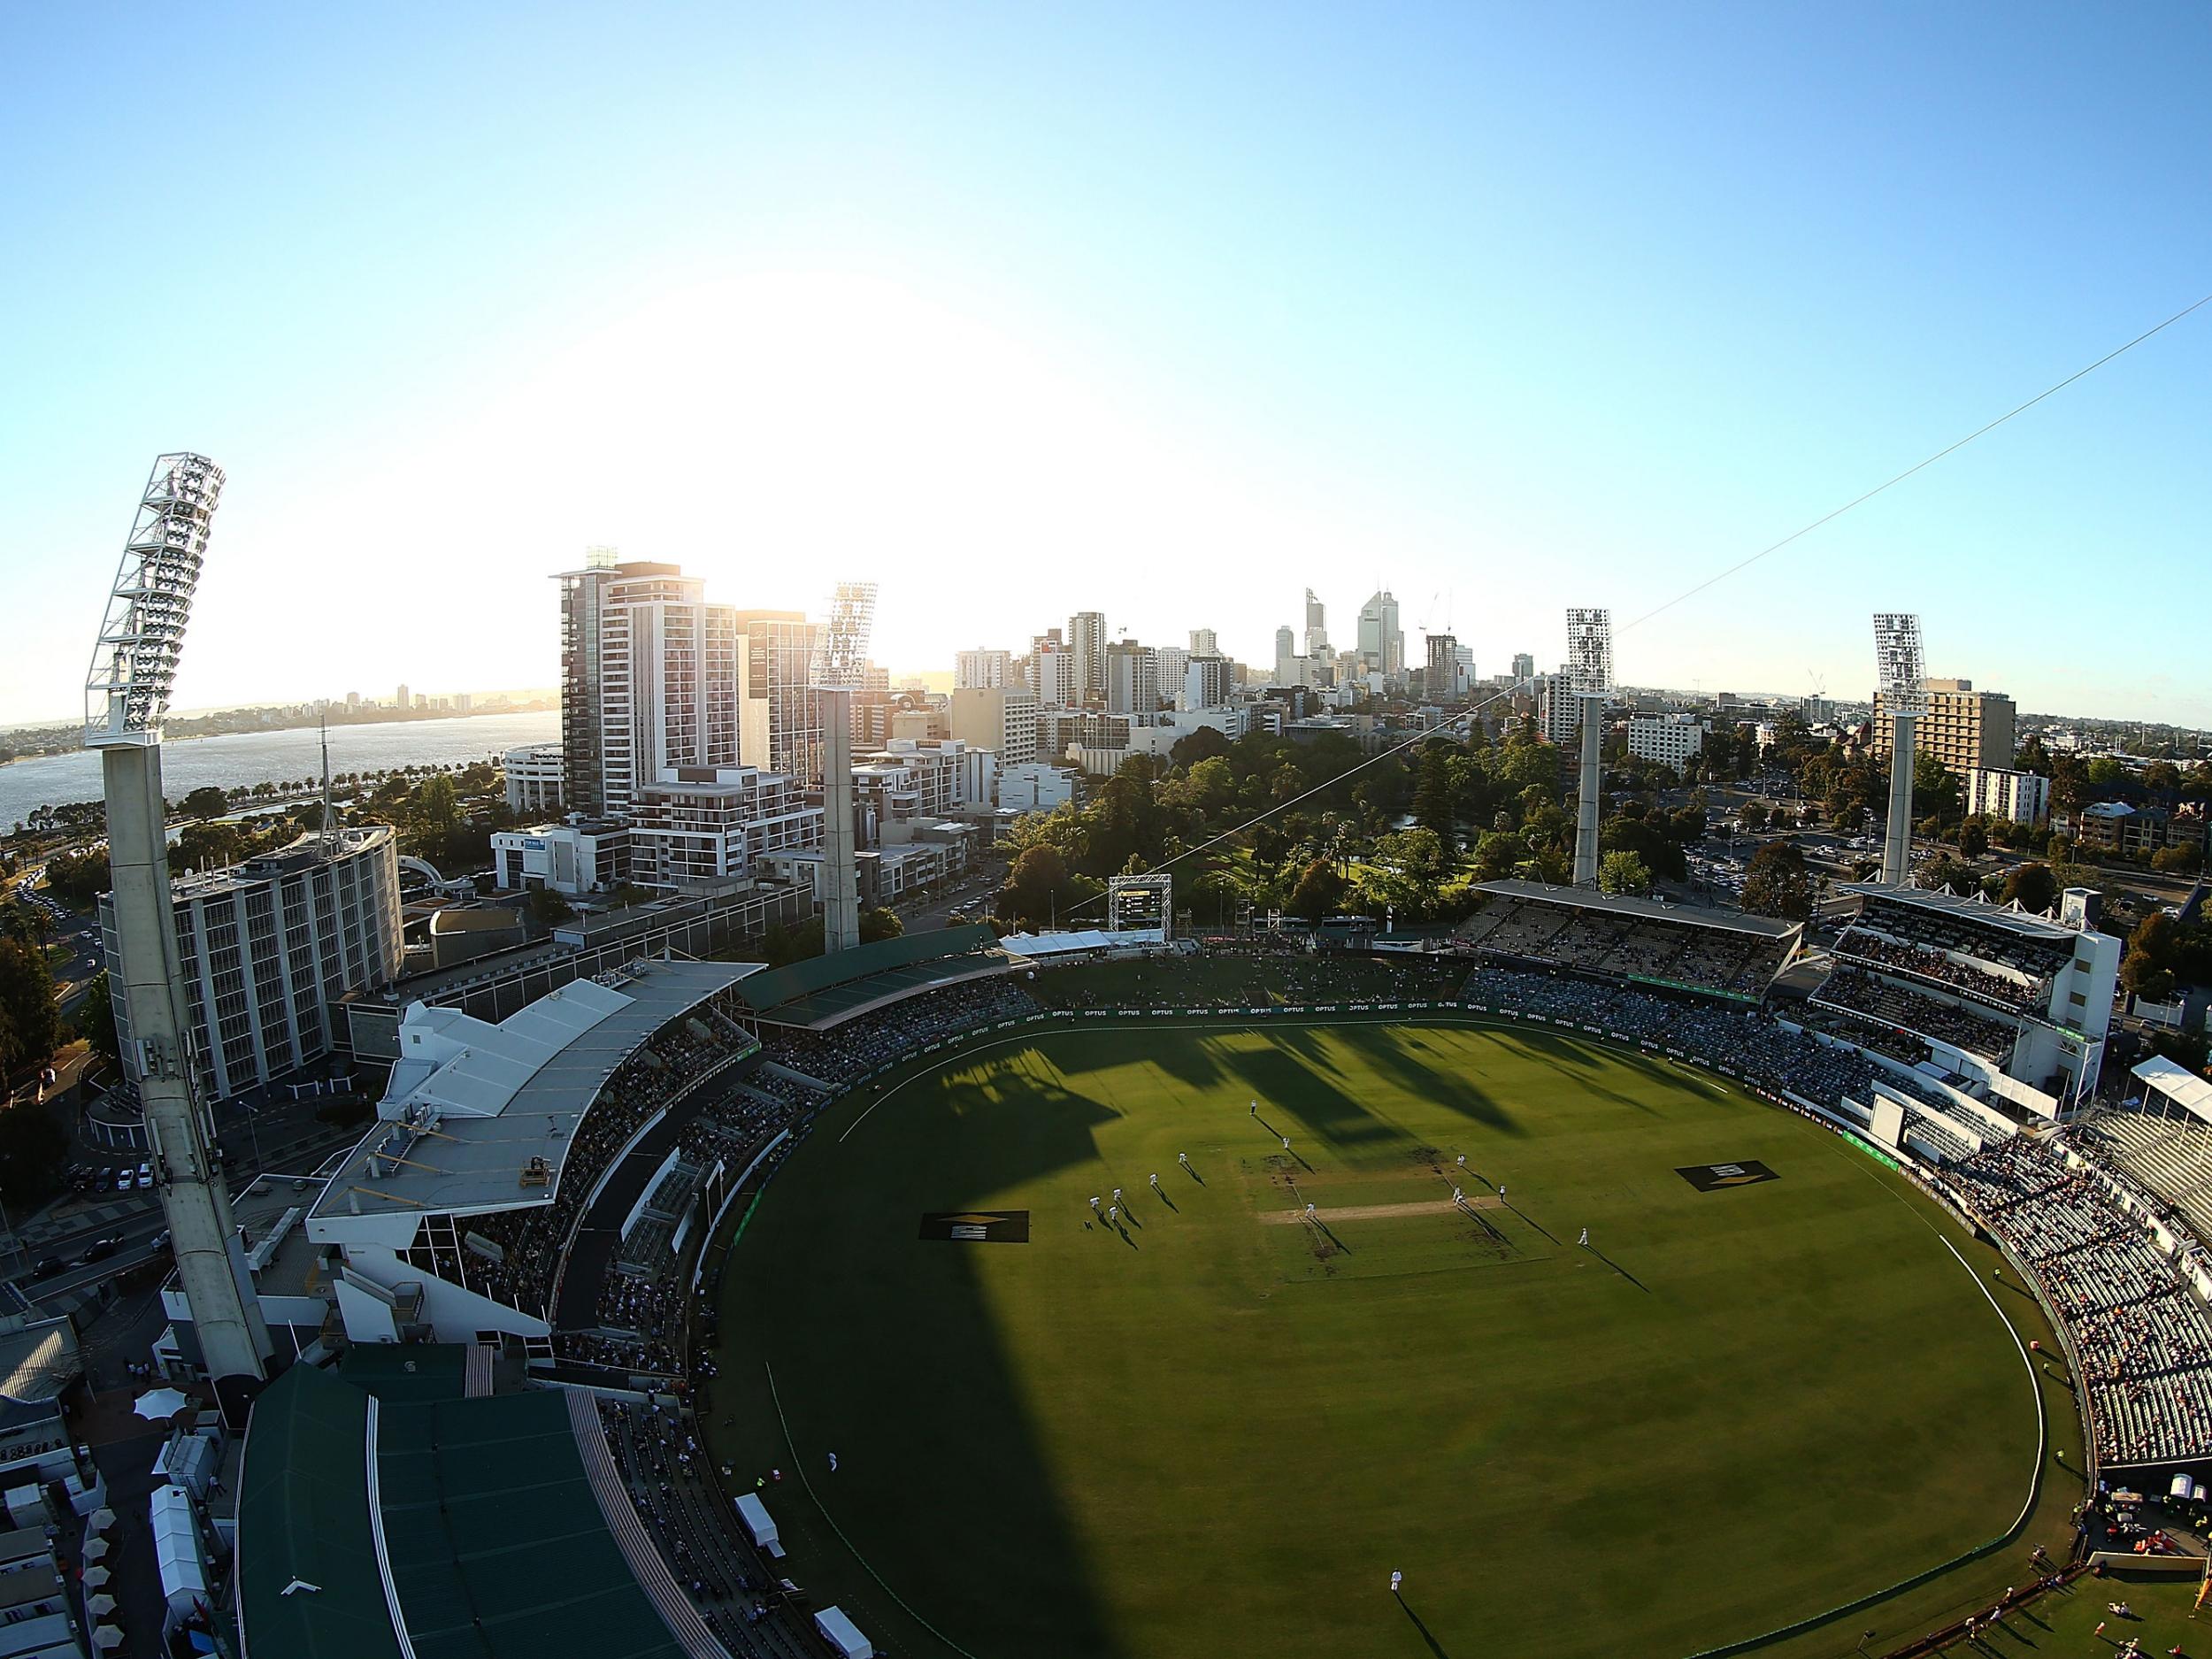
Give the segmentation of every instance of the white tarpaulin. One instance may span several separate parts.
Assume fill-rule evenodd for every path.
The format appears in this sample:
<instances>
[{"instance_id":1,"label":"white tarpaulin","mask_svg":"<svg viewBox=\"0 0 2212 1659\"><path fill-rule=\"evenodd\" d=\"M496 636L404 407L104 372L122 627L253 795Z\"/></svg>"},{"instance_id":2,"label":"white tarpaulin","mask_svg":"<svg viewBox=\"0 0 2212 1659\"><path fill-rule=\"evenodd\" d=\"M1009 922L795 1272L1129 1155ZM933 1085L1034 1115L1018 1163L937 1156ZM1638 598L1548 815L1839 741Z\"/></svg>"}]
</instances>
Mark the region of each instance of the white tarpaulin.
<instances>
[{"instance_id":1,"label":"white tarpaulin","mask_svg":"<svg viewBox=\"0 0 2212 1659\"><path fill-rule=\"evenodd\" d=\"M746 1493L739 1495L736 1501L737 1510L756 1545L772 1558L781 1558L785 1553L780 1542L778 1529L762 1501L755 1494Z\"/></svg>"},{"instance_id":2,"label":"white tarpaulin","mask_svg":"<svg viewBox=\"0 0 2212 1659\"><path fill-rule=\"evenodd\" d=\"M209 1602L207 1582L188 1494L174 1486L163 1486L152 1493L150 1518L160 1577L165 1594L173 1611L188 1612L196 1601Z\"/></svg>"},{"instance_id":3,"label":"white tarpaulin","mask_svg":"<svg viewBox=\"0 0 2212 1659\"><path fill-rule=\"evenodd\" d=\"M876 1649L839 1607L832 1606L817 1612L815 1622L818 1632L841 1659L872 1659Z\"/></svg>"}]
</instances>

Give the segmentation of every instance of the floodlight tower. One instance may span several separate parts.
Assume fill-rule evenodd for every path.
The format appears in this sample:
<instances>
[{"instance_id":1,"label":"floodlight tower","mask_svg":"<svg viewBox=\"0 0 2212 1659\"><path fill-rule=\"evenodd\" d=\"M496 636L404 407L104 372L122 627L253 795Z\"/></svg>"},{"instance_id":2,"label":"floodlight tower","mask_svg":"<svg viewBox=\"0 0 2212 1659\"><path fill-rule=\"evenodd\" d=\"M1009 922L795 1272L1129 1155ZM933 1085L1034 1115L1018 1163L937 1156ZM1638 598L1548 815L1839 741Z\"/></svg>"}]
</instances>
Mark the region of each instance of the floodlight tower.
<instances>
[{"instance_id":1,"label":"floodlight tower","mask_svg":"<svg viewBox=\"0 0 2212 1659\"><path fill-rule=\"evenodd\" d=\"M856 687L861 683L870 643L878 584L872 581L843 581L834 585L826 624L818 635L811 674L817 685Z\"/></svg>"},{"instance_id":2,"label":"floodlight tower","mask_svg":"<svg viewBox=\"0 0 2212 1659\"><path fill-rule=\"evenodd\" d=\"M1601 752L1604 710L1614 683L1610 611L1602 608L1570 608L1567 613L1568 634L1567 671L1578 709L1581 738L1578 816L1573 882L1577 887L1594 887L1597 884L1601 780Z\"/></svg>"},{"instance_id":3,"label":"floodlight tower","mask_svg":"<svg viewBox=\"0 0 2212 1659\"><path fill-rule=\"evenodd\" d=\"M853 688L861 682L867 655L878 585L872 582L838 582L833 593L827 622L819 634L811 672L820 701L824 743L823 787L824 830L822 903L826 954L853 948L859 943L856 819L851 772L851 710Z\"/></svg>"},{"instance_id":4,"label":"floodlight tower","mask_svg":"<svg viewBox=\"0 0 2212 1659\"><path fill-rule=\"evenodd\" d=\"M1917 718L1924 708L1924 656L1920 618L1912 613L1877 613L1874 618L1878 688L1885 718L1893 721L1891 785L1881 878L1884 886L1901 887L1909 885Z\"/></svg>"},{"instance_id":5,"label":"floodlight tower","mask_svg":"<svg viewBox=\"0 0 2212 1659\"><path fill-rule=\"evenodd\" d=\"M224 473L202 455L181 453L159 456L146 484L121 560L87 680L85 745L101 752L121 997L132 1038L122 1059L139 1092L180 1285L192 1312L202 1357L230 1417L243 1395L241 1386L259 1380L271 1348L197 1101L188 1033L187 988L174 934L160 758L161 729Z\"/></svg>"}]
</instances>

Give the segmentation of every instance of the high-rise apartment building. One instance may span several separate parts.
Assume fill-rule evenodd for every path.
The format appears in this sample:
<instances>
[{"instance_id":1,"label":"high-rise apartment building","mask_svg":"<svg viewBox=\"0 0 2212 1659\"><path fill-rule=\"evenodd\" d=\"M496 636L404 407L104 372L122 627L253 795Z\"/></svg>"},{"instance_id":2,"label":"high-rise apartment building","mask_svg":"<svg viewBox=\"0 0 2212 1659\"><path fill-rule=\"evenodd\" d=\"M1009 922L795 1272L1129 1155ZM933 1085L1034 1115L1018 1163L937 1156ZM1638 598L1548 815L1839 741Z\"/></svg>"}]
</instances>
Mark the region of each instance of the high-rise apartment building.
<instances>
[{"instance_id":1,"label":"high-rise apartment building","mask_svg":"<svg viewBox=\"0 0 2212 1659\"><path fill-rule=\"evenodd\" d=\"M737 680L740 642L734 608L706 603L703 579L684 577L675 566L618 565L600 597L597 679L600 804L581 809L615 817L630 813L641 787L670 768L730 766L739 760Z\"/></svg>"},{"instance_id":2,"label":"high-rise apartment building","mask_svg":"<svg viewBox=\"0 0 2212 1659\"><path fill-rule=\"evenodd\" d=\"M1187 640L1189 654L1194 657L1219 655L1217 631L1211 628L1196 628L1189 631Z\"/></svg>"},{"instance_id":3,"label":"high-rise apartment building","mask_svg":"<svg viewBox=\"0 0 2212 1659\"><path fill-rule=\"evenodd\" d=\"M1103 612L1082 611L1070 617L1068 626L1068 645L1073 656L1079 701L1087 701L1103 696L1106 689L1106 634Z\"/></svg>"},{"instance_id":4,"label":"high-rise apartment building","mask_svg":"<svg viewBox=\"0 0 2212 1659\"><path fill-rule=\"evenodd\" d=\"M1194 655L1187 658L1179 687L1179 708L1189 711L1221 709L1229 704L1232 682L1232 663L1218 655Z\"/></svg>"},{"instance_id":5,"label":"high-rise apartment building","mask_svg":"<svg viewBox=\"0 0 2212 1659\"><path fill-rule=\"evenodd\" d=\"M1511 674L1517 686L1526 687L1535 675L1535 664L1532 654L1525 653L1516 653L1512 658Z\"/></svg>"},{"instance_id":6,"label":"high-rise apartment building","mask_svg":"<svg viewBox=\"0 0 2212 1659\"><path fill-rule=\"evenodd\" d=\"M823 769L823 703L812 673L819 627L797 612L757 611L734 613L738 631L742 637L743 664L738 681L739 753L745 765L789 776L803 787L819 782Z\"/></svg>"},{"instance_id":7,"label":"high-rise apartment building","mask_svg":"<svg viewBox=\"0 0 2212 1659\"><path fill-rule=\"evenodd\" d=\"M1151 649L1132 641L1117 641L1106 648L1104 695L1107 710L1117 713L1151 713L1158 710L1159 693L1156 657Z\"/></svg>"},{"instance_id":8,"label":"high-rise apartment building","mask_svg":"<svg viewBox=\"0 0 2212 1659\"><path fill-rule=\"evenodd\" d=\"M1974 689L1970 680L1932 679L1923 680L1924 708L1916 723L1916 750L1933 756L1945 769L1964 780L1972 771L2010 769L2016 754L2015 737L2016 706L2009 695ZM1886 718L1878 691L1874 701L1873 753L1883 759L1889 755L1893 721Z\"/></svg>"},{"instance_id":9,"label":"high-rise apartment building","mask_svg":"<svg viewBox=\"0 0 2212 1659\"><path fill-rule=\"evenodd\" d=\"M1155 683L1162 697L1171 701L1181 693L1186 668L1192 654L1183 647L1159 647L1153 649Z\"/></svg>"},{"instance_id":10,"label":"high-rise apartment building","mask_svg":"<svg viewBox=\"0 0 2212 1659\"><path fill-rule=\"evenodd\" d=\"M1079 706L1081 699L1073 653L1056 641L1033 652L1027 663L1027 686L1041 705L1058 707Z\"/></svg>"},{"instance_id":11,"label":"high-rise apartment building","mask_svg":"<svg viewBox=\"0 0 2212 1659\"><path fill-rule=\"evenodd\" d=\"M1312 589L1307 588L1304 597L1304 624L1302 655L1310 657L1319 657L1329 649L1325 624L1325 609Z\"/></svg>"},{"instance_id":12,"label":"high-rise apartment building","mask_svg":"<svg viewBox=\"0 0 2212 1659\"><path fill-rule=\"evenodd\" d=\"M411 710L412 706L409 687L404 681L397 685L395 707L403 711Z\"/></svg>"},{"instance_id":13,"label":"high-rise apartment building","mask_svg":"<svg viewBox=\"0 0 2212 1659\"><path fill-rule=\"evenodd\" d=\"M1279 628L1275 634L1274 682L1281 687L1298 683L1300 663L1294 631L1286 626Z\"/></svg>"},{"instance_id":14,"label":"high-rise apartment building","mask_svg":"<svg viewBox=\"0 0 2212 1659\"><path fill-rule=\"evenodd\" d=\"M1011 679L1011 653L1002 649L977 649L962 650L956 654L955 689L994 688L1007 686Z\"/></svg>"}]
</instances>

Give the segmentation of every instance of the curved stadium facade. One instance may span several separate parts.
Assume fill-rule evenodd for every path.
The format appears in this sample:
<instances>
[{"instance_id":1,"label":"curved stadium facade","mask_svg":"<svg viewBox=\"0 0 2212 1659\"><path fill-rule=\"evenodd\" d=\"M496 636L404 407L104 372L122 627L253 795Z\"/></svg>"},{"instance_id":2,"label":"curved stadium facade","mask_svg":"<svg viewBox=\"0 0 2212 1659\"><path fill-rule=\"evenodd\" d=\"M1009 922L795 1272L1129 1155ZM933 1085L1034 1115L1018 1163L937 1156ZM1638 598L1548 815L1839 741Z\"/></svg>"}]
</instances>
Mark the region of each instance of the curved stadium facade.
<instances>
[{"instance_id":1,"label":"curved stadium facade","mask_svg":"<svg viewBox=\"0 0 2212 1659\"><path fill-rule=\"evenodd\" d=\"M850 1090L973 1040L1077 1022L1229 1017L1258 1030L1338 1013L1478 1014L1678 1060L1720 1074L1906 1171L1927 1196L2000 1248L2051 1317L2080 1390L2087 1470L2144 1484L2212 1464L2212 1263L2177 1194L2212 1178L2211 1101L2164 1114L2084 1109L2102 1032L2066 1014L2110 1002L2115 949L2081 915L2042 919L1912 894L1870 893L1832 957L1807 962L1797 930L1709 913L1496 883L1453 938L1409 941L1139 943L1096 934L1073 953L1002 949L985 928L905 938L779 972L737 964L648 962L557 991L496 1025L418 1004L401 1025L401 1056L372 1132L257 1241L272 1270L288 1249L304 1294L287 1303L284 1345L305 1360L396 1345L463 1351L485 1393L570 1391L574 1452L606 1533L675 1652L818 1651L807 1614L763 1592L786 1573L777 1541L741 1518L697 1447L715 1395L713 1313L698 1291L747 1209L818 1117ZM311 1624L318 1613L251 1594L279 1543L249 1509L242 1525L242 1634L259 1618ZM385 1598L394 1630L414 1628L405 1579Z\"/></svg>"}]
</instances>

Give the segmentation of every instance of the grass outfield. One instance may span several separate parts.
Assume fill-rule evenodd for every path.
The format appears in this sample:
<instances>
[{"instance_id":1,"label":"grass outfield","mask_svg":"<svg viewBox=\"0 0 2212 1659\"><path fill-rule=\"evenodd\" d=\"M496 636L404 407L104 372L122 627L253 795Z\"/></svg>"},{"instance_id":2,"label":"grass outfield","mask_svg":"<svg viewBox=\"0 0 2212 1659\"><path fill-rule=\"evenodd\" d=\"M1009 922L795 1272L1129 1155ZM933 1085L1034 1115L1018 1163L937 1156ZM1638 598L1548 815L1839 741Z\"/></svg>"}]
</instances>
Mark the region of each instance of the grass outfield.
<instances>
[{"instance_id":1,"label":"grass outfield","mask_svg":"<svg viewBox=\"0 0 2212 1659\"><path fill-rule=\"evenodd\" d=\"M1025 1034L839 1103L768 1188L725 1271L711 1447L743 1486L771 1464L795 1476L768 1492L800 1581L902 1655L944 1651L921 1621L979 1659L1036 1655L1187 1656L1269 1650L1384 1655L1686 1654L1766 1631L1908 1577L2002 1532L2020 1509L2038 1455L2037 1399L2013 1336L1976 1280L1990 1259L1892 1172L1809 1123L1666 1063L1529 1032L1405 1025L1181 1028L1147 1025ZM918 1239L924 1212L1028 1210L1028 1243L960 1243ZM1700 1192L1678 1167L1757 1161L1777 1179ZM1133 1225L1085 1230L1088 1198L1119 1185ZM1970 1583L1924 1589L1901 1616L1932 1623ZM1858 1631L1830 1629L1789 1652L1853 1651ZM2025 1336L2042 1331L2019 1292L1996 1295ZM1470 1215L1449 1206L1453 1183L1494 1200ZM2078 1448L2078 1427L2055 1417L2055 1447Z\"/></svg>"}]
</instances>

